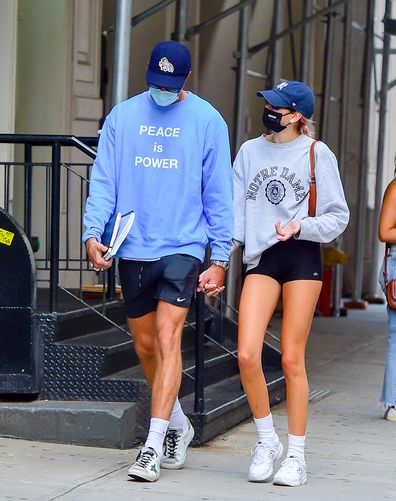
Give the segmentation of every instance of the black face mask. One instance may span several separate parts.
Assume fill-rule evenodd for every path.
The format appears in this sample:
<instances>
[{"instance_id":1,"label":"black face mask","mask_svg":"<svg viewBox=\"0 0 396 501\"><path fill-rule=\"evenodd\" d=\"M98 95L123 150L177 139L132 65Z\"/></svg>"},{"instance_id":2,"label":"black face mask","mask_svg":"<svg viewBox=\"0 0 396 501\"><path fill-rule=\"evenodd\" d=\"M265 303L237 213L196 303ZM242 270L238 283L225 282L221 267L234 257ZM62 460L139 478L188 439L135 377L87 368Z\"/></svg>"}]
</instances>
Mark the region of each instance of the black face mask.
<instances>
[{"instance_id":1,"label":"black face mask","mask_svg":"<svg viewBox=\"0 0 396 501\"><path fill-rule=\"evenodd\" d=\"M285 126L280 124L282 117L294 113L291 111L283 115L283 114L267 108L264 108L262 119L264 126L273 131L278 133L284 130L290 123Z\"/></svg>"}]
</instances>

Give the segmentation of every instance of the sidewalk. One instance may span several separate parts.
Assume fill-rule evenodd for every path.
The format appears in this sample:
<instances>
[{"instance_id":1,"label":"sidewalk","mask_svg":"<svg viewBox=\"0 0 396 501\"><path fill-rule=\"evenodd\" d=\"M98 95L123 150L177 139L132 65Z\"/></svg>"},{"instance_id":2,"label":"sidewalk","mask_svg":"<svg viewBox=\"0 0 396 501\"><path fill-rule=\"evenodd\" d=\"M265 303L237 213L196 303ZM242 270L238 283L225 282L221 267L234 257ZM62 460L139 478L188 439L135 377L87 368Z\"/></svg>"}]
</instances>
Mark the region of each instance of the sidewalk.
<instances>
[{"instance_id":1,"label":"sidewalk","mask_svg":"<svg viewBox=\"0 0 396 501\"><path fill-rule=\"evenodd\" d=\"M250 422L244 423L202 448L190 450L184 471L163 470L159 481L153 484L127 481L126 470L137 452L48 444L0 438L0 500L27 500L48 501L58 499L66 501L183 500L256 500L369 501L396 500L396 424L382 419L382 407L377 404L382 381L386 344L386 315L384 306L372 305L365 311L350 311L347 318L315 318L309 343L307 361L311 390L325 390L316 394L326 397L311 403L307 441L308 485L297 488L278 487L271 484L252 484L247 481L247 471L250 463L249 450L255 439L254 425ZM285 442L287 434L286 405L282 404L271 409L280 438ZM271 329L276 330L279 321L275 321Z\"/></svg>"}]
</instances>

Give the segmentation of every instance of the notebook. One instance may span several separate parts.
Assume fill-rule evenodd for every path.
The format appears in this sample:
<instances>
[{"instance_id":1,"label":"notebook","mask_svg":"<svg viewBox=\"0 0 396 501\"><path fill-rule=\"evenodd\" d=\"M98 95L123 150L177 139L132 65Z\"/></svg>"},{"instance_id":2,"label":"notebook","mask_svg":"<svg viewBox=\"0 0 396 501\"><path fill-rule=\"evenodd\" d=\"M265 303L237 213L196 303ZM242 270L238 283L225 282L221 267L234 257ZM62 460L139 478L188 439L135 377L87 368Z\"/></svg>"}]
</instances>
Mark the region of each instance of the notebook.
<instances>
[{"instance_id":1,"label":"notebook","mask_svg":"<svg viewBox=\"0 0 396 501\"><path fill-rule=\"evenodd\" d=\"M106 261L112 258L117 252L119 248L129 233L132 227L135 217L135 211L130 211L122 215L119 211L116 216L112 233L108 249L104 256L103 256Z\"/></svg>"}]
</instances>

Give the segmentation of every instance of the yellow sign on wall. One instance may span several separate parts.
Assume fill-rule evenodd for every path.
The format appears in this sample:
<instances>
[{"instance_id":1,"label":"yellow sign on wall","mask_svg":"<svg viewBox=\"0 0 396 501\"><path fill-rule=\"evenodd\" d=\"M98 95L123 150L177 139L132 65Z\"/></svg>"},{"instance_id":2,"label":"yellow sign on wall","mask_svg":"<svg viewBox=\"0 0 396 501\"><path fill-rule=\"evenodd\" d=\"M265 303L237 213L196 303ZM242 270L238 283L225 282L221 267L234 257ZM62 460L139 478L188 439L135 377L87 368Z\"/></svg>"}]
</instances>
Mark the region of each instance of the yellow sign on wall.
<instances>
[{"instance_id":1,"label":"yellow sign on wall","mask_svg":"<svg viewBox=\"0 0 396 501\"><path fill-rule=\"evenodd\" d=\"M0 244L11 246L13 239L15 234L7 230L0 228Z\"/></svg>"}]
</instances>

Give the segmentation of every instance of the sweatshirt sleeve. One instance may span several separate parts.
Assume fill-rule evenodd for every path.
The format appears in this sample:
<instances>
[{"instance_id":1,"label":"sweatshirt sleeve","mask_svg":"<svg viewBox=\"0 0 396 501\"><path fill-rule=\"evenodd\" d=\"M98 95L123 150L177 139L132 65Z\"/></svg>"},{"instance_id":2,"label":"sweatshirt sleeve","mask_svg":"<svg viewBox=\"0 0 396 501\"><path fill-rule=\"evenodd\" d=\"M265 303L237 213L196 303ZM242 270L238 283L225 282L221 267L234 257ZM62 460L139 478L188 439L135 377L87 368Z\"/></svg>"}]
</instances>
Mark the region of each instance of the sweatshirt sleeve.
<instances>
[{"instance_id":1,"label":"sweatshirt sleeve","mask_svg":"<svg viewBox=\"0 0 396 501\"><path fill-rule=\"evenodd\" d=\"M316 209L316 213L315 217L307 217L301 220L301 230L298 239L326 243L330 242L340 235L346 228L349 221L349 212L340 178L336 157L324 143L318 143L315 147L316 160L315 171L317 194Z\"/></svg>"},{"instance_id":2,"label":"sweatshirt sleeve","mask_svg":"<svg viewBox=\"0 0 396 501\"><path fill-rule=\"evenodd\" d=\"M244 170L244 157L243 146L239 150L234 162L233 170L234 192L234 199L233 203L234 211L234 227L233 240L239 245L243 245L245 241L246 208L245 193Z\"/></svg>"},{"instance_id":3,"label":"sweatshirt sleeve","mask_svg":"<svg viewBox=\"0 0 396 501\"><path fill-rule=\"evenodd\" d=\"M100 241L106 224L110 219L114 212L116 204L115 150L115 138L114 109L107 117L103 126L99 141L96 159L93 166L92 171L89 188L89 196L87 200L84 218L85 231L82 238L83 242L92 237Z\"/></svg>"},{"instance_id":4,"label":"sweatshirt sleeve","mask_svg":"<svg viewBox=\"0 0 396 501\"><path fill-rule=\"evenodd\" d=\"M232 237L233 223L232 200L232 169L231 165L229 140L227 127L223 119L219 115L208 125L203 164L202 193L203 210L207 221L207 235L211 249L211 259L225 261L229 261L232 245L231 241Z\"/></svg>"}]
</instances>

